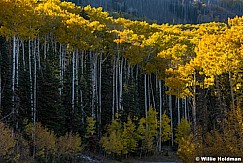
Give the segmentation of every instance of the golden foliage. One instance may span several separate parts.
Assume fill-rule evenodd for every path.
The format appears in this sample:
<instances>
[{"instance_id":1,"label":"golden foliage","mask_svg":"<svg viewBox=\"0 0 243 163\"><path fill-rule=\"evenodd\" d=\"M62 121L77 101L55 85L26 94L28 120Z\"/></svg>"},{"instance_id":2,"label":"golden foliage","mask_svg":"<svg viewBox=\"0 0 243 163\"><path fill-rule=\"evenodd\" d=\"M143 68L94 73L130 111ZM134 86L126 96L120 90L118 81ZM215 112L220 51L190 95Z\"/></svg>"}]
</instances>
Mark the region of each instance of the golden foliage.
<instances>
[{"instance_id":1,"label":"golden foliage","mask_svg":"<svg viewBox=\"0 0 243 163\"><path fill-rule=\"evenodd\" d=\"M53 131L48 129L48 128L42 126L40 122L37 122L34 126L30 123L25 127L25 131L31 140L31 144L33 144L36 149L36 154L41 158L45 159L47 162L51 155L54 159L56 157L60 159L61 157L66 158L64 157L69 157L81 151L81 137L77 134L70 133L66 133L65 135L58 138L54 133Z\"/></svg>"},{"instance_id":2,"label":"golden foliage","mask_svg":"<svg viewBox=\"0 0 243 163\"><path fill-rule=\"evenodd\" d=\"M124 123L123 128L122 136L124 149L123 152L124 153L126 154L127 153L136 151L138 144L137 136L135 130L136 132L136 127L134 123L132 121L130 117L128 117L127 122L128 123Z\"/></svg>"},{"instance_id":3,"label":"golden foliage","mask_svg":"<svg viewBox=\"0 0 243 163\"><path fill-rule=\"evenodd\" d=\"M196 151L195 153L195 147L193 139L193 134L188 135L190 136L184 137L183 137L180 139L179 146L177 153L181 160L182 159L184 162L193 163L195 162L196 153L195 155Z\"/></svg>"},{"instance_id":4,"label":"golden foliage","mask_svg":"<svg viewBox=\"0 0 243 163\"><path fill-rule=\"evenodd\" d=\"M57 149L58 155L62 155L66 156L64 155L71 156L73 154L80 152L82 148L81 145L81 137L77 134L72 133L70 132L71 133L66 133L65 135L58 138L57 143Z\"/></svg>"},{"instance_id":5,"label":"golden foliage","mask_svg":"<svg viewBox=\"0 0 243 163\"><path fill-rule=\"evenodd\" d=\"M225 157L229 156L234 157L241 157L243 154L243 112L241 108L237 107L236 109L231 109L228 113L228 119L223 122L222 127L223 131L221 132L214 130L206 134L205 140L206 146L204 150L205 155L220 156Z\"/></svg>"},{"instance_id":6,"label":"golden foliage","mask_svg":"<svg viewBox=\"0 0 243 163\"><path fill-rule=\"evenodd\" d=\"M170 140L170 139L172 135L172 130L170 125L170 121L171 121L167 114L164 112L162 116L162 123L161 121L162 125L161 123L162 131L161 135L162 139L162 142L166 142L166 141Z\"/></svg>"},{"instance_id":7,"label":"golden foliage","mask_svg":"<svg viewBox=\"0 0 243 163\"><path fill-rule=\"evenodd\" d=\"M86 121L87 124L85 137L88 138L95 133L95 126L96 120L92 117L87 117L86 119L87 123Z\"/></svg>"},{"instance_id":8,"label":"golden foliage","mask_svg":"<svg viewBox=\"0 0 243 163\"><path fill-rule=\"evenodd\" d=\"M183 137L184 140L185 139L189 136L190 130L191 130L189 121L187 119L183 118L182 118L176 129L176 133L175 135L176 139L175 137L175 142L179 144Z\"/></svg>"},{"instance_id":9,"label":"golden foliage","mask_svg":"<svg viewBox=\"0 0 243 163\"><path fill-rule=\"evenodd\" d=\"M108 154L112 154L110 153L121 155L124 149L124 146L122 138L122 127L120 123L119 119L114 119L111 124L107 127L107 133L101 138L100 143L101 145L105 150Z\"/></svg>"},{"instance_id":10,"label":"golden foliage","mask_svg":"<svg viewBox=\"0 0 243 163\"><path fill-rule=\"evenodd\" d=\"M12 154L13 156L14 152L14 148L16 144L16 140L15 139L13 134L12 136L12 132L11 129L7 127L4 123L0 122L0 156L4 158L9 159Z\"/></svg>"}]
</instances>

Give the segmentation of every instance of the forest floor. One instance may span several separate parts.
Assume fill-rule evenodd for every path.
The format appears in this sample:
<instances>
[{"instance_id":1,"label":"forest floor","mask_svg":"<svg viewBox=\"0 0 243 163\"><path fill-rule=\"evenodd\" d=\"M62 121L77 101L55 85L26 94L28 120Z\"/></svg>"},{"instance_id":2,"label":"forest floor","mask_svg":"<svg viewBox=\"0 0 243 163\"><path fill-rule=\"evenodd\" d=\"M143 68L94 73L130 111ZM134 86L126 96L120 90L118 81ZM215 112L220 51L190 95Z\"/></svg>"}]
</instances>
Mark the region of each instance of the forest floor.
<instances>
[{"instance_id":1,"label":"forest floor","mask_svg":"<svg viewBox=\"0 0 243 163\"><path fill-rule=\"evenodd\" d=\"M94 154L90 153L82 154L80 156L81 160L77 162L83 163L81 162L90 163L182 163L182 161L181 161L176 153L176 151L170 150L168 152L166 151L159 153L154 154L154 155L141 158L137 157L131 157L127 159L120 160L118 161L113 159L107 158L99 154Z\"/></svg>"}]
</instances>

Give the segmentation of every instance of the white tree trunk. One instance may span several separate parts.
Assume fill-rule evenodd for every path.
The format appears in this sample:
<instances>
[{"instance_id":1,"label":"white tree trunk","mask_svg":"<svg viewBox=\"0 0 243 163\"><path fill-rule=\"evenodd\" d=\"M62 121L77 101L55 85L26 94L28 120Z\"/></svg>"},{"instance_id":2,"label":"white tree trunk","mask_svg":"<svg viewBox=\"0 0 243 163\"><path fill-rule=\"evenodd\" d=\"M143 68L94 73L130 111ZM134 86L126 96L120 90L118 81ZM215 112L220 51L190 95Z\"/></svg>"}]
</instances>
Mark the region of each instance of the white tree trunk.
<instances>
[{"instance_id":1,"label":"white tree trunk","mask_svg":"<svg viewBox=\"0 0 243 163\"><path fill-rule=\"evenodd\" d=\"M17 38L16 51L16 87L18 90L19 84L19 61L20 47L20 43L21 43L19 39L20 38ZM15 107L16 112L15 110L16 117L19 113L19 109L18 111L19 105L19 99L18 102L16 106ZM16 129L20 128L19 127L19 122L17 119L16 124Z\"/></svg>"},{"instance_id":2,"label":"white tree trunk","mask_svg":"<svg viewBox=\"0 0 243 163\"><path fill-rule=\"evenodd\" d=\"M92 62L91 67L91 74L92 78L91 76L92 82L92 105L91 103L92 107L92 117L95 118L96 118L97 115L98 117L97 113L97 109L96 111L95 107L96 109L95 104L97 100L97 54L93 53L91 53L90 58Z\"/></svg>"},{"instance_id":3,"label":"white tree trunk","mask_svg":"<svg viewBox=\"0 0 243 163\"><path fill-rule=\"evenodd\" d=\"M81 52L80 61L80 74L83 75L84 71L84 51Z\"/></svg>"},{"instance_id":4,"label":"white tree trunk","mask_svg":"<svg viewBox=\"0 0 243 163\"><path fill-rule=\"evenodd\" d=\"M47 37L45 34L44 39L44 68L46 71L46 65L47 51Z\"/></svg>"},{"instance_id":5,"label":"white tree trunk","mask_svg":"<svg viewBox=\"0 0 243 163\"><path fill-rule=\"evenodd\" d=\"M98 67L99 69L98 64L98 55L99 55L96 51L94 58L95 58L94 61L94 76L95 92L95 102L96 116L96 120L98 120L99 116L99 105L98 101L99 103L98 95L99 91L98 86L99 82L98 84L99 79L98 81L99 76Z\"/></svg>"},{"instance_id":6,"label":"white tree trunk","mask_svg":"<svg viewBox=\"0 0 243 163\"><path fill-rule=\"evenodd\" d=\"M144 100L145 104L144 102L145 108L145 117L147 118L148 107L147 103L148 105L147 100L147 74L144 74L144 97L145 99Z\"/></svg>"},{"instance_id":7,"label":"white tree trunk","mask_svg":"<svg viewBox=\"0 0 243 163\"><path fill-rule=\"evenodd\" d=\"M19 79L19 56L20 46L20 42L18 38L16 40L16 86L18 89Z\"/></svg>"},{"instance_id":8,"label":"white tree trunk","mask_svg":"<svg viewBox=\"0 0 243 163\"><path fill-rule=\"evenodd\" d=\"M136 65L136 73L135 80L138 81L139 69L139 65Z\"/></svg>"},{"instance_id":9,"label":"white tree trunk","mask_svg":"<svg viewBox=\"0 0 243 163\"><path fill-rule=\"evenodd\" d=\"M193 125L193 129L194 139L195 147L197 143L197 139L196 124L196 72L194 72L193 81L193 91L192 106L192 111Z\"/></svg>"},{"instance_id":10,"label":"white tree trunk","mask_svg":"<svg viewBox=\"0 0 243 163\"><path fill-rule=\"evenodd\" d=\"M178 116L178 124L180 124L180 100L181 99L177 98L177 102Z\"/></svg>"},{"instance_id":11,"label":"white tree trunk","mask_svg":"<svg viewBox=\"0 0 243 163\"><path fill-rule=\"evenodd\" d=\"M112 108L112 120L114 120L115 116L115 93L116 89L115 91L116 86L115 88L116 73L115 75L116 65L115 66L116 62L116 59L114 55L113 62L113 84L112 85L113 89L113 93Z\"/></svg>"},{"instance_id":12,"label":"white tree trunk","mask_svg":"<svg viewBox=\"0 0 243 163\"><path fill-rule=\"evenodd\" d=\"M150 80L149 81L151 93L152 99L152 104L154 105L152 105L155 110L156 108L156 106L154 94L152 82L152 75L150 75Z\"/></svg>"},{"instance_id":13,"label":"white tree trunk","mask_svg":"<svg viewBox=\"0 0 243 163\"><path fill-rule=\"evenodd\" d=\"M41 71L41 65L40 52L40 39L38 34L37 43L37 55L38 59L37 57L38 61L38 70Z\"/></svg>"},{"instance_id":14,"label":"white tree trunk","mask_svg":"<svg viewBox=\"0 0 243 163\"><path fill-rule=\"evenodd\" d=\"M72 62L72 98L71 102L72 108L72 113L74 113L75 107L75 60L76 62L75 55L75 51L73 51Z\"/></svg>"},{"instance_id":15,"label":"white tree trunk","mask_svg":"<svg viewBox=\"0 0 243 163\"><path fill-rule=\"evenodd\" d=\"M129 80L131 75L130 76L131 72L131 67L129 63L127 61L127 84Z\"/></svg>"},{"instance_id":16,"label":"white tree trunk","mask_svg":"<svg viewBox=\"0 0 243 163\"><path fill-rule=\"evenodd\" d=\"M159 83L158 89L159 87L159 108L160 106L159 111L159 120L160 124L159 131L159 151L161 151L162 141L161 137L162 131L162 109L163 105L162 100L162 92L161 88L162 90L161 82L163 81L159 80L158 85Z\"/></svg>"},{"instance_id":17,"label":"white tree trunk","mask_svg":"<svg viewBox=\"0 0 243 163\"><path fill-rule=\"evenodd\" d=\"M185 119L188 119L187 114L187 96L184 100L185 102L184 107L185 105Z\"/></svg>"},{"instance_id":18,"label":"white tree trunk","mask_svg":"<svg viewBox=\"0 0 243 163\"><path fill-rule=\"evenodd\" d=\"M151 96L150 91L150 75L152 74L148 74L147 79L147 84L146 82L147 86L147 88L148 92L147 90L148 100L148 105L150 108L151 105L151 100L150 102L151 98L150 94Z\"/></svg>"},{"instance_id":19,"label":"white tree trunk","mask_svg":"<svg viewBox=\"0 0 243 163\"><path fill-rule=\"evenodd\" d=\"M81 122L84 123L84 118L85 114L84 116L83 102L83 94L81 89L80 91L80 107L82 116L81 117Z\"/></svg>"},{"instance_id":20,"label":"white tree trunk","mask_svg":"<svg viewBox=\"0 0 243 163\"><path fill-rule=\"evenodd\" d=\"M12 54L12 83L11 87L12 93L12 100L11 98L12 103L12 107L13 121L15 124L16 120L15 105L15 82L16 78L15 80L16 76L15 78L16 72L16 43L17 39L16 37L18 36L14 35L13 38L13 47L12 51L13 49Z\"/></svg>"},{"instance_id":21,"label":"white tree trunk","mask_svg":"<svg viewBox=\"0 0 243 163\"><path fill-rule=\"evenodd\" d=\"M34 105L33 118L33 122L35 126L36 120L37 104L37 65L36 50L36 41L35 39L34 46L33 56L34 58L34 99L33 97L34 101Z\"/></svg>"},{"instance_id":22,"label":"white tree trunk","mask_svg":"<svg viewBox=\"0 0 243 163\"><path fill-rule=\"evenodd\" d=\"M119 67L120 68L119 73L119 87L120 85L119 94L119 106L120 110L123 110L122 104L122 100L123 86L123 66L124 58L122 57L121 63Z\"/></svg>"},{"instance_id":23,"label":"white tree trunk","mask_svg":"<svg viewBox=\"0 0 243 163\"><path fill-rule=\"evenodd\" d=\"M61 88L60 86L59 91L59 95L61 96L62 95L63 85L63 75L62 77L63 73L62 75L63 70L62 72L63 68L63 53L62 55L63 51L62 44L60 44L59 51L59 73L60 77L59 80Z\"/></svg>"},{"instance_id":24,"label":"white tree trunk","mask_svg":"<svg viewBox=\"0 0 243 163\"><path fill-rule=\"evenodd\" d=\"M1 78L2 71L1 67L2 63L2 55L0 50L0 108L1 110L2 98L2 76Z\"/></svg>"},{"instance_id":25,"label":"white tree trunk","mask_svg":"<svg viewBox=\"0 0 243 163\"><path fill-rule=\"evenodd\" d=\"M25 73L26 70L25 57L25 47L23 39L21 42L22 50L22 62L24 70Z\"/></svg>"},{"instance_id":26,"label":"white tree trunk","mask_svg":"<svg viewBox=\"0 0 243 163\"><path fill-rule=\"evenodd\" d=\"M102 95L101 97L102 91L101 93L102 89L101 90L102 86L102 81L101 83L102 79L102 52L99 57L99 91L98 96L99 100L98 98L99 104L99 119L98 117L99 121L100 128L101 126L101 120L102 106Z\"/></svg>"},{"instance_id":27,"label":"white tree trunk","mask_svg":"<svg viewBox=\"0 0 243 163\"><path fill-rule=\"evenodd\" d=\"M78 79L79 75L78 77L79 62L79 52L77 48L76 52L76 55L75 60L76 58L75 65L75 90L76 102L76 106L78 106L79 96L79 89L78 91L79 87L78 84L79 86L79 77Z\"/></svg>"},{"instance_id":28,"label":"white tree trunk","mask_svg":"<svg viewBox=\"0 0 243 163\"><path fill-rule=\"evenodd\" d=\"M30 97L31 107L32 119L32 123L34 121L33 118L33 110L34 112L33 103L34 105L33 101L33 97L32 82L32 64L31 59L32 61L31 56L31 42L29 39L28 43L29 53L29 59L28 57L29 61L29 77L30 91Z\"/></svg>"},{"instance_id":29,"label":"white tree trunk","mask_svg":"<svg viewBox=\"0 0 243 163\"><path fill-rule=\"evenodd\" d=\"M118 106L119 102L119 100L118 102L119 98L118 96L119 92L118 84L119 76L118 71L119 61L120 57L119 56L116 58L115 71L115 99L116 109L116 113L119 113L119 107L118 109L119 105Z\"/></svg>"},{"instance_id":30,"label":"white tree trunk","mask_svg":"<svg viewBox=\"0 0 243 163\"><path fill-rule=\"evenodd\" d=\"M28 57L29 61L29 75L30 91L30 95L31 111L32 121L33 125L32 130L32 135L33 147L34 145L33 150L33 159L35 156L35 122L33 114L34 116L34 108L33 93L32 78L32 63L31 59L32 61L31 55L32 51L31 50L31 42L29 38L28 44L29 58Z\"/></svg>"},{"instance_id":31,"label":"white tree trunk","mask_svg":"<svg viewBox=\"0 0 243 163\"><path fill-rule=\"evenodd\" d=\"M173 116L172 103L172 97L173 96L169 95L169 104L170 116L171 122L170 120L171 124L170 122L172 134L171 139L172 146L174 146L174 142L173 129Z\"/></svg>"}]
</instances>

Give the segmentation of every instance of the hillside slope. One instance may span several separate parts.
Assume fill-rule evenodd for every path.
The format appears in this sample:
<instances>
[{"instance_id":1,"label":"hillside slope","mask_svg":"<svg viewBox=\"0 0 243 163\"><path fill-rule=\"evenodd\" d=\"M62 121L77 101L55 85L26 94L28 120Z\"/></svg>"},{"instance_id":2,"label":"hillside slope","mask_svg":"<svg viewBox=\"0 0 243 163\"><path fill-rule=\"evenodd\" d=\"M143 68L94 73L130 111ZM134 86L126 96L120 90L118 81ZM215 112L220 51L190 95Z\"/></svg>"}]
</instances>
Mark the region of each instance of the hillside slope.
<instances>
[{"instance_id":1,"label":"hillside slope","mask_svg":"<svg viewBox=\"0 0 243 163\"><path fill-rule=\"evenodd\" d=\"M159 23L168 23L173 24L184 23L188 23L192 24L199 23L214 21L227 21L228 17L231 17L243 15L243 0L67 0L83 6L90 5L96 7L103 7L104 10L109 11L113 11L127 13L133 15L133 17L139 17L145 19L155 20Z\"/></svg>"}]
</instances>

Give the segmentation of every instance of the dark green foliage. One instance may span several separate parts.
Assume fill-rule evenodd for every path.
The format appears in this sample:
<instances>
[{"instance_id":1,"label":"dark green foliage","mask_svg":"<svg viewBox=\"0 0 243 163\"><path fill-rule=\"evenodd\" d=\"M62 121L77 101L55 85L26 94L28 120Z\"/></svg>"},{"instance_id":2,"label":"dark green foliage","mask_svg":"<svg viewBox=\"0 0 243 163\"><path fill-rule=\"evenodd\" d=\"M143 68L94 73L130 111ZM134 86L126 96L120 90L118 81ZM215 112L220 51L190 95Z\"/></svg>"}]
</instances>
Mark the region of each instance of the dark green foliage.
<instances>
[{"instance_id":1,"label":"dark green foliage","mask_svg":"<svg viewBox=\"0 0 243 163\"><path fill-rule=\"evenodd\" d=\"M11 40L6 40L5 38L1 37L0 38L0 48L1 56L0 61L1 71L1 80L2 92L1 107L1 111L3 116L5 116L9 114L11 114L11 85L9 81L11 81L11 46L12 48ZM9 117L4 121L11 121L12 123L11 117Z\"/></svg>"},{"instance_id":2,"label":"dark green foliage","mask_svg":"<svg viewBox=\"0 0 243 163\"><path fill-rule=\"evenodd\" d=\"M107 60L102 64L102 81L101 79L102 85L102 96L101 94L102 100L101 98L102 104L102 111L101 116L102 118L101 123L102 121L102 126L105 126L106 124L111 122L111 117L112 113L111 109L112 105L112 70L111 56L108 56Z\"/></svg>"},{"instance_id":3,"label":"dark green foliage","mask_svg":"<svg viewBox=\"0 0 243 163\"><path fill-rule=\"evenodd\" d=\"M243 7L243 2L239 0L238 1L226 0L203 0L199 1L189 0L162 0L164 1L156 0L146 0L142 2L139 0L128 1L124 0L67 0L75 3L79 5L85 6L89 4L95 7L98 7L102 6L106 11L110 11L111 15L115 17L124 17L133 20L155 20L159 23L165 23L176 24L180 23L191 24L214 21L225 21L226 23L228 17L232 17L236 15L243 15L242 5Z\"/></svg>"},{"instance_id":4,"label":"dark green foliage","mask_svg":"<svg viewBox=\"0 0 243 163\"><path fill-rule=\"evenodd\" d=\"M46 70L46 74L45 79L40 80L38 87L39 88L38 93L38 109L37 107L38 113L38 120L43 123L43 124L49 128L53 129L58 135L65 133L66 129L65 128L65 109L62 103L61 98L58 91L59 80L53 75L51 73L51 69L53 68L48 66L50 65L47 65Z\"/></svg>"},{"instance_id":5,"label":"dark green foliage","mask_svg":"<svg viewBox=\"0 0 243 163\"><path fill-rule=\"evenodd\" d=\"M122 104L124 109L122 113L122 116L124 121L126 120L128 116L135 117L139 116L139 107L138 102L139 100L137 91L136 86L137 85L134 81L134 79L130 78L129 78L127 83L124 83L123 88L124 90L122 100Z\"/></svg>"}]
</instances>

